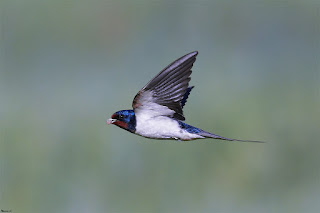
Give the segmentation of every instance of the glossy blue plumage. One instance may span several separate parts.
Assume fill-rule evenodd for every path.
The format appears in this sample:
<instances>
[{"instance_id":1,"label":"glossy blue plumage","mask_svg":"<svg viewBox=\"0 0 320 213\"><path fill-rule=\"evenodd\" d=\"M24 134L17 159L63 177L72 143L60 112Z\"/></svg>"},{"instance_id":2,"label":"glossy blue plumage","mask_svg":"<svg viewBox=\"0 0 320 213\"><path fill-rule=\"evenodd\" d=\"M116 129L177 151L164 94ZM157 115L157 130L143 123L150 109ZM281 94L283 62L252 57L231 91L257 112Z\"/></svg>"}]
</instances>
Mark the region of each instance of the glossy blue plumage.
<instances>
[{"instance_id":1,"label":"glossy blue plumage","mask_svg":"<svg viewBox=\"0 0 320 213\"><path fill-rule=\"evenodd\" d=\"M123 128L129 131L134 133L135 131L136 123L136 119L135 114L133 110L122 110L115 113L114 114L113 118L114 118L127 124L127 128Z\"/></svg>"},{"instance_id":2,"label":"glossy blue plumage","mask_svg":"<svg viewBox=\"0 0 320 213\"><path fill-rule=\"evenodd\" d=\"M178 121L180 127L190 133L195 134L201 133L202 131L201 129L197 128L182 122L183 121Z\"/></svg>"},{"instance_id":3,"label":"glossy blue plumage","mask_svg":"<svg viewBox=\"0 0 320 213\"><path fill-rule=\"evenodd\" d=\"M194 87L195 86L190 86L192 87L188 87L183 97L183 98L180 103L181 103L181 107L182 109L187 101L189 95L191 91Z\"/></svg>"}]
</instances>

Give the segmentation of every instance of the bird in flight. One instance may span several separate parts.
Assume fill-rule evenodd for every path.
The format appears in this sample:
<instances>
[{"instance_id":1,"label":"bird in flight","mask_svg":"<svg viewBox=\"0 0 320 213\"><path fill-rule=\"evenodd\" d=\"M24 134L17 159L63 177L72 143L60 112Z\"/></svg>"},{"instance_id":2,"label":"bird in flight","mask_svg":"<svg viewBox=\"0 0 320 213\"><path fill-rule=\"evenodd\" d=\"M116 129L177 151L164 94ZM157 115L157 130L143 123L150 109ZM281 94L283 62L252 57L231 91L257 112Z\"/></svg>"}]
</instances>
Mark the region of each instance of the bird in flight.
<instances>
[{"instance_id":1,"label":"bird in flight","mask_svg":"<svg viewBox=\"0 0 320 213\"><path fill-rule=\"evenodd\" d=\"M262 142L260 141L255 141L232 139L220 136L182 122L186 119L183 114L183 108L191 91L194 86L189 87L190 76L192 72L191 69L199 52L195 51L183 56L173 62L165 68L144 86L136 95L132 104L133 110L123 110L115 112L107 122L107 124L113 124L132 133L148 138L157 139L173 139L182 141L186 141L198 139L210 138L230 141L253 142Z\"/></svg>"}]
</instances>

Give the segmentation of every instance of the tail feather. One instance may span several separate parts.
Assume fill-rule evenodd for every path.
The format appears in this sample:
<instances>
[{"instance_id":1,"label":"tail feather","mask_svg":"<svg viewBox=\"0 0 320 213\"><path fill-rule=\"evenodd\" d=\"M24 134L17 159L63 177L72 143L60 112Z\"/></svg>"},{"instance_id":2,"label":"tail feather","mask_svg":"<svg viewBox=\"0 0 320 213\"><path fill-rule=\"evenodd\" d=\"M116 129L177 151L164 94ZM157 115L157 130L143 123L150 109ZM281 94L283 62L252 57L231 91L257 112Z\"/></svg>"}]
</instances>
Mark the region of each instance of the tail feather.
<instances>
[{"instance_id":1,"label":"tail feather","mask_svg":"<svg viewBox=\"0 0 320 213\"><path fill-rule=\"evenodd\" d=\"M262 141L246 140L232 139L224 137L211 133L204 131L200 133L198 133L198 134L207 138L211 138L223 140L232 141L247 142L263 143L266 143Z\"/></svg>"}]
</instances>

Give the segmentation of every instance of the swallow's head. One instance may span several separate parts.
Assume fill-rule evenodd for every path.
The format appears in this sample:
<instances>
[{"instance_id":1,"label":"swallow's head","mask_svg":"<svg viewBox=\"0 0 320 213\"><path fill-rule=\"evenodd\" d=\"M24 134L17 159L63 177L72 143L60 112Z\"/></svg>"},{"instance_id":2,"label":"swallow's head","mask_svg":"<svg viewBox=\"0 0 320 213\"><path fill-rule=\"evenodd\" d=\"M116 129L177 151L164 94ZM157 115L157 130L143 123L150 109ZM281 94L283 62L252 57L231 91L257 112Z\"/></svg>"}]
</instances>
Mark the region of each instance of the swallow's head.
<instances>
[{"instance_id":1,"label":"swallow's head","mask_svg":"<svg viewBox=\"0 0 320 213\"><path fill-rule=\"evenodd\" d=\"M122 111L118 111L113 114L110 119L108 119L106 123L109 124L113 124L119 126L119 127L134 133L135 132L136 122L135 114L133 110L120 110Z\"/></svg>"}]
</instances>

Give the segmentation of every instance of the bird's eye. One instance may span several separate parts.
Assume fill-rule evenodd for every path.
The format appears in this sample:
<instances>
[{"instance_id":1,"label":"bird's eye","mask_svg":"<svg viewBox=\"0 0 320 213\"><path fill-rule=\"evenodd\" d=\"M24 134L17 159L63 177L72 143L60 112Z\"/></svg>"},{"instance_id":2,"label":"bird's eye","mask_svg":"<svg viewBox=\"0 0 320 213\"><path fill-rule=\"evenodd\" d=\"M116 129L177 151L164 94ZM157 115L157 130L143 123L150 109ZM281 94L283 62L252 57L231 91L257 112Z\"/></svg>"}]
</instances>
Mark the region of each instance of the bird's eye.
<instances>
[{"instance_id":1,"label":"bird's eye","mask_svg":"<svg viewBox=\"0 0 320 213\"><path fill-rule=\"evenodd\" d=\"M122 119L124 118L124 115L120 114L122 115L119 115L119 118Z\"/></svg>"}]
</instances>

